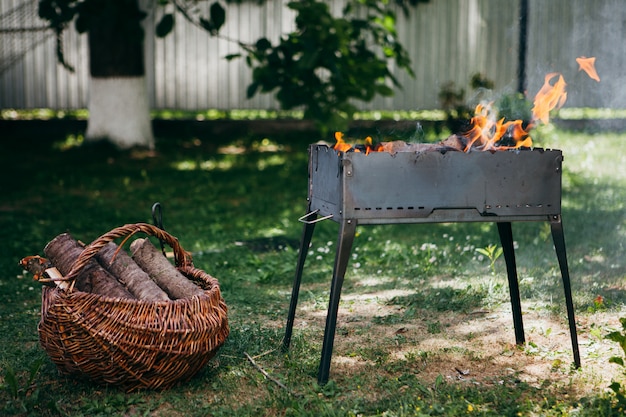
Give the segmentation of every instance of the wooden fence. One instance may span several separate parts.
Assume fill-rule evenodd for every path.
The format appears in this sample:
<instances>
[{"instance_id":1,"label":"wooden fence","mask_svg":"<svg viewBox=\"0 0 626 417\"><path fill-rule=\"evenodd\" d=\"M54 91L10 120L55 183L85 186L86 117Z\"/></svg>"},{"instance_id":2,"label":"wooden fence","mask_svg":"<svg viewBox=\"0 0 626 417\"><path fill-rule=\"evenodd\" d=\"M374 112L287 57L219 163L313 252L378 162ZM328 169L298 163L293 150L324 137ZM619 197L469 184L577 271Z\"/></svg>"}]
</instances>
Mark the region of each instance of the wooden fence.
<instances>
[{"instance_id":1,"label":"wooden fence","mask_svg":"<svg viewBox=\"0 0 626 417\"><path fill-rule=\"evenodd\" d=\"M519 44L520 0L431 0L411 11L409 16L398 13L400 38L412 57L415 79L401 72L396 73L403 86L392 98L379 98L360 107L367 109L415 110L440 108L438 94L445 83L451 82L466 89L468 99L472 94L469 84L472 75L478 72L494 82L496 94L516 91ZM528 0L528 30L526 64L527 90L531 96L540 88L546 73L561 72L568 84L568 107L626 108L626 42L626 2L622 0ZM236 43L211 37L178 16L174 32L164 39L154 38L154 23L164 11L154 1L143 0L142 4L149 15L146 21L146 65L151 104L155 109L278 109L278 105L271 95L260 95L250 100L245 98L246 88L251 80L251 72L243 60L227 61L222 57L239 51ZM73 29L66 31L64 42L67 61L75 66L76 72L72 74L56 63L54 34L41 28L46 24L37 17L37 0L0 0L0 108L37 108L74 109L86 107L88 94L88 58L86 36L77 34ZM252 42L262 36L275 40L293 28L293 15L286 7L287 0L268 0L262 4L251 2L227 6L227 21L221 33L227 37ZM575 59L580 56L596 56L596 68L602 80L598 83L579 71ZM333 10L339 12L342 1L331 1Z\"/></svg>"}]
</instances>

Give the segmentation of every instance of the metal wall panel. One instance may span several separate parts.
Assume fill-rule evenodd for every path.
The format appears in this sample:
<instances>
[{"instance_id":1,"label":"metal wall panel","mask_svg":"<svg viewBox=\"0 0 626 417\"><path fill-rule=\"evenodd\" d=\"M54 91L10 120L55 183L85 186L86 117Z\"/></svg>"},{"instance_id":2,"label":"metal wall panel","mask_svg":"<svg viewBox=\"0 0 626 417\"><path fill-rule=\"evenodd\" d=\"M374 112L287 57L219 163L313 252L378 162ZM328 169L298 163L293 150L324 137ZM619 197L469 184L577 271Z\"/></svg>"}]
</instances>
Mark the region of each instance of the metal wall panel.
<instances>
[{"instance_id":1,"label":"metal wall panel","mask_svg":"<svg viewBox=\"0 0 626 417\"><path fill-rule=\"evenodd\" d=\"M519 35L519 0L433 0L410 11L408 17L398 10L398 34L413 59L414 79L402 71L394 70L403 87L392 98L376 98L373 102L359 105L364 109L414 110L439 108L438 94L444 84L451 81L467 90L466 98L471 98L470 79L473 74L480 73L495 82L494 94L515 92ZM149 0L140 0L149 14L146 20L146 73L152 107L159 109L278 109L278 105L271 95L258 95L250 100L246 99L246 89L251 80L251 72L243 59L226 61L223 57L240 51L236 43L225 38L253 42L263 35L276 42L280 34L293 30L293 14L286 6L288 0L269 0L260 5L254 2L228 6L226 23L221 33L224 38L214 38L177 16L175 31L163 40L154 38L154 22L165 12ZM622 87L626 84L626 56L624 43L626 32L626 3L622 0L529 0L528 33L527 86L530 97L541 87L546 72L562 72L568 85L568 106L626 108L626 96ZM0 0L0 45L0 108L38 108L73 109L86 107L88 95L88 56L86 36L77 34L72 27L64 36L66 58L76 69L75 73L68 72L56 62L54 35L48 31L9 33L5 29L46 25L33 14L37 0ZM602 81L598 83L579 71L574 58L582 56L597 56L597 68ZM332 1L332 12L340 13L342 1ZM14 60L15 48L24 50L19 59ZM20 15L17 9L30 11Z\"/></svg>"}]
</instances>

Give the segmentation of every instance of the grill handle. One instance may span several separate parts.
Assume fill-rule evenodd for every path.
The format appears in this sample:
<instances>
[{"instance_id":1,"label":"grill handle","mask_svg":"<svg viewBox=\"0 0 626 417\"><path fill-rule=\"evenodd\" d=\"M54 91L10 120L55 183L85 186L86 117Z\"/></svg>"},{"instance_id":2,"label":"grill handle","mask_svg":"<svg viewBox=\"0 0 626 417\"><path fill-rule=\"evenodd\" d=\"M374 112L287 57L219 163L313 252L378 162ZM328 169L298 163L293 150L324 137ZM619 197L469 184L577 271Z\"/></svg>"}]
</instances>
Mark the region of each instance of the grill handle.
<instances>
[{"instance_id":1,"label":"grill handle","mask_svg":"<svg viewBox=\"0 0 626 417\"><path fill-rule=\"evenodd\" d=\"M298 221L299 221L306 224L312 224L323 221L324 220L332 218L334 216L331 214L323 217L317 218L312 219L314 220L308 220L312 215L316 215L319 211L319 209L317 209L313 211L306 214L298 219Z\"/></svg>"}]
</instances>

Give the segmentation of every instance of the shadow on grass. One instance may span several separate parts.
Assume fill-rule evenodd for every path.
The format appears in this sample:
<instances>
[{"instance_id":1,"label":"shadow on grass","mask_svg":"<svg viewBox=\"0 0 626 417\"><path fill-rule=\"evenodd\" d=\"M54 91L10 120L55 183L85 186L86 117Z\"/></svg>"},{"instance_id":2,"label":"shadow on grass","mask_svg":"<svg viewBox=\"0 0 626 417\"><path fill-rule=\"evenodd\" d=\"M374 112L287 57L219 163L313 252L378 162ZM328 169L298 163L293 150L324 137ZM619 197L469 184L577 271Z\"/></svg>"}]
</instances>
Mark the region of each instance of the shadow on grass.
<instances>
[{"instance_id":1,"label":"shadow on grass","mask_svg":"<svg viewBox=\"0 0 626 417\"><path fill-rule=\"evenodd\" d=\"M205 137L184 136L158 140L156 153L119 152L103 144L62 150L67 137L43 130L33 137L3 138L0 154L0 227L4 236L0 262L0 312L2 333L0 353L17 370L28 369L34 351L38 351L36 329L40 303L40 288L16 267L20 257L42 253L43 246L56 235L68 230L87 243L120 224L151 221L150 206L157 200L164 206L164 226L193 254L196 266L218 278L230 309L231 335L218 358L224 366L206 369L197 379L171 392L130 396L73 381L59 379L51 363L45 363L38 385L55 388L46 391L46 403L67 404L67 409L88 414L121 397L120 410L141 397L147 403L130 405L149 414L154 401L160 403L164 414L178 408L191 413L199 402L214 414L229 415L240 397L251 394L243 408L251 413L287 407L313 415L321 410L331 414L344 407L374 414L388 410L401 412L434 406L437 412L467 414L468 403L463 396L503 414L529 411L520 398L537 392L514 381L480 390L443 383L425 386L421 375L412 373L426 358L388 364L408 371L378 374L375 367L324 388L312 387L319 359L320 328L296 334L289 358L279 353L268 354L267 361L308 394L304 404L265 388L267 382L246 364L242 351L258 356L279 346L289 298L302 226L297 220L306 211L307 173L307 145L317 139L298 133L266 138L256 135ZM494 224L446 224L359 227L343 292L373 292L399 287L409 293L392 299L391 305L402 307L402 314L427 310L434 334L440 316L449 311L470 312L481 307L491 295L474 281L490 273L488 261L477 259L475 249L500 242ZM626 190L622 178L564 173L563 217L576 309L580 311L598 307L593 302L599 294L605 299L604 308L618 310L626 301L624 282L624 205ZM561 278L547 225L541 223L514 224L513 229L523 299L551 300L552 305L562 308ZM305 268L301 303L318 303L320 312L327 307L338 225L325 221L317 226ZM506 283L503 259L495 263L498 281ZM392 324L393 316L373 317L375 323ZM448 281L457 280L472 280L470 285L448 286ZM445 402L449 393L456 402Z\"/></svg>"}]
</instances>

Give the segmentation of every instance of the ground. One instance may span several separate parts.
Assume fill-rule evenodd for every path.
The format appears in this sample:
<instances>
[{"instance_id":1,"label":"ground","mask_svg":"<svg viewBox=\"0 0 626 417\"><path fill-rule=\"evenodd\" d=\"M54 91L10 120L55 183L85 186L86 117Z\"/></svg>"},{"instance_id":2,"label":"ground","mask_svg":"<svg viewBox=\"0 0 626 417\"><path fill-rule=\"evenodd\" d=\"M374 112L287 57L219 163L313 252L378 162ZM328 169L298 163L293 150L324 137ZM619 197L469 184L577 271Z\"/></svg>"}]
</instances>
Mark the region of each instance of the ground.
<instances>
[{"instance_id":1,"label":"ground","mask_svg":"<svg viewBox=\"0 0 626 417\"><path fill-rule=\"evenodd\" d=\"M621 368L608 362L609 357L620 354L618 345L604 339L605 328L620 329L619 316L614 313L598 312L577 316L578 341L582 365L578 370L574 370L572 347L566 315L547 311L544 305L536 301L522 302L526 341L525 345L516 345L510 304L504 303L471 311L435 313L423 309L424 316L406 320L393 320L404 313L405 307L392 304L394 299L410 296L413 292L408 290L387 290L376 292L365 292L361 289L357 294L344 291L340 305L331 371L331 379L343 379L363 372L363 368L397 360L414 365L413 370L426 385L433 384L438 377L464 384L485 385L524 382L536 388L555 387L568 396L579 397L595 394L607 389L613 379L620 379ZM318 331L321 340L326 316L326 304L319 301L301 303L296 316L295 331ZM380 372L385 372L385 366L379 366ZM275 325L280 327L285 324L278 321ZM455 283L441 282L446 285Z\"/></svg>"}]
</instances>

